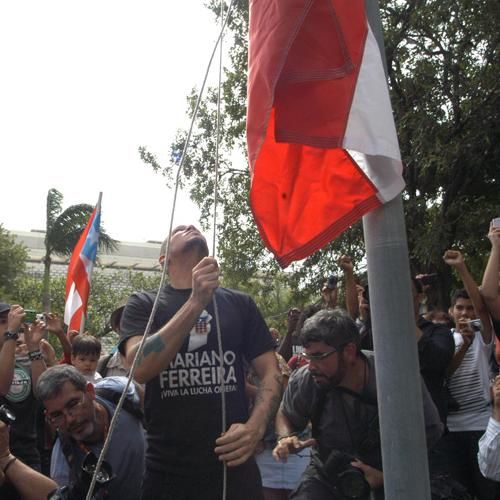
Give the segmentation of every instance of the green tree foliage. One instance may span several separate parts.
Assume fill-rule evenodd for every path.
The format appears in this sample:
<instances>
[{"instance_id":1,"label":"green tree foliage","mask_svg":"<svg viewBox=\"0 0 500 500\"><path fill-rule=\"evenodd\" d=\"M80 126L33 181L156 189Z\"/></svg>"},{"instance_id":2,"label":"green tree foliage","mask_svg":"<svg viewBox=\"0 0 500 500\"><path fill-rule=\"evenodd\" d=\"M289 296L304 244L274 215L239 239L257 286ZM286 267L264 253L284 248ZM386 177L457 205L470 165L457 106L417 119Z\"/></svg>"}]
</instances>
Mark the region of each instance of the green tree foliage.
<instances>
[{"instance_id":1,"label":"green tree foliage","mask_svg":"<svg viewBox=\"0 0 500 500\"><path fill-rule=\"evenodd\" d=\"M101 268L95 268L92 276L90 298L89 296L88 312L85 329L94 335L101 336L109 331L108 321L113 310L125 302L132 292L140 290L156 290L159 284L160 278L159 274L150 276L136 271L117 271L110 273ZM11 292L11 300L22 305L26 308L38 311L43 311L42 294L43 282L40 278L26 274L17 280ZM51 277L50 282L52 311L62 316L64 312L65 300L65 277Z\"/></svg>"},{"instance_id":2,"label":"green tree foliage","mask_svg":"<svg viewBox=\"0 0 500 500\"><path fill-rule=\"evenodd\" d=\"M453 246L463 250L475 275L480 276L489 247L486 236L490 219L500 212L499 126L498 111L500 104L498 42L498 21L500 14L500 5L496 0L424 1L395 2L385 0L382 7L390 87L402 154L406 168L405 212L412 263L417 270L437 271L441 277L443 292L450 288L451 275L441 258L445 250Z\"/></svg>"},{"instance_id":3,"label":"green tree foliage","mask_svg":"<svg viewBox=\"0 0 500 500\"><path fill-rule=\"evenodd\" d=\"M490 218L500 215L499 122L499 93L498 22L500 5L497 0L380 0L381 15L384 28L389 83L404 164L407 187L403 195L412 269L415 273L438 272L440 277L438 302L445 303L454 279L441 257L447 248L457 247L463 250L476 277L480 275L489 246L485 238ZM279 276L279 271L272 257L263 247L255 226L248 203L249 177L245 154L245 139L248 2L239 2L228 24L229 33L225 42L230 48L222 89L223 100L220 133L219 199L222 206L217 229L218 251L226 284L243 289L251 288L251 281L257 274ZM201 209L204 226L208 226L213 208L217 91L210 88L202 102L182 176L182 185ZM364 248L361 225L359 222L326 247L299 264L294 264L276 283L285 280L291 288L289 303L298 305L317 297L321 280L336 268L336 261L343 252L351 255L359 267L363 264ZM152 153L140 148L142 158L171 183L187 133L181 130L171 148L171 164L161 167ZM188 112L192 116L198 91L194 90L188 98ZM213 0L209 6L216 15L219 11L219 2Z\"/></svg>"},{"instance_id":4,"label":"green tree foliage","mask_svg":"<svg viewBox=\"0 0 500 500\"><path fill-rule=\"evenodd\" d=\"M24 245L16 243L14 238L0 223L0 298L8 300L11 295L11 290L15 285L16 281L23 273L25 269L25 263L27 259L27 252Z\"/></svg>"},{"instance_id":5,"label":"green tree foliage","mask_svg":"<svg viewBox=\"0 0 500 500\"><path fill-rule=\"evenodd\" d=\"M70 256L81 234L85 227L94 208L93 206L86 204L81 204L73 205L63 210L62 206L63 196L57 189L49 189L47 197L47 211L45 245L46 251L44 259L44 275L42 295L43 297L43 311L50 311L51 307L50 276L51 256L54 254L61 256ZM112 250L116 248L116 241L109 237L101 224L99 243L99 249L104 250Z\"/></svg>"}]
</instances>

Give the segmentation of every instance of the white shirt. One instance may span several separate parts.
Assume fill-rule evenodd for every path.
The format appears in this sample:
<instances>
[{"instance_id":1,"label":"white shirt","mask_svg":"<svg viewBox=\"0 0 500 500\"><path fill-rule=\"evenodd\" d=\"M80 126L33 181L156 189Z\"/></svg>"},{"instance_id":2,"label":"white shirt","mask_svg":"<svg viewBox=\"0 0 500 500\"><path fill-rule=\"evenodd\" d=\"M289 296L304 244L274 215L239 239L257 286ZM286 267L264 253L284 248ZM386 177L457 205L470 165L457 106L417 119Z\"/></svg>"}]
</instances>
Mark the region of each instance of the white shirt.
<instances>
[{"instance_id":1,"label":"white shirt","mask_svg":"<svg viewBox=\"0 0 500 500\"><path fill-rule=\"evenodd\" d=\"M459 405L459 409L449 413L447 420L447 426L451 432L470 431L484 431L492 412L491 403L490 380L492 375L490 362L494 349L494 337L488 345L484 343L481 333L476 331L474 339L467 351L460 365L450 379L448 384L450 392ZM453 331L456 348L457 351L463 343L462 337L458 332Z\"/></svg>"},{"instance_id":2,"label":"white shirt","mask_svg":"<svg viewBox=\"0 0 500 500\"><path fill-rule=\"evenodd\" d=\"M491 417L490 418L486 430L482 437L480 438L479 443L478 462L481 473L487 478L496 481L500 481L500 422Z\"/></svg>"}]
</instances>

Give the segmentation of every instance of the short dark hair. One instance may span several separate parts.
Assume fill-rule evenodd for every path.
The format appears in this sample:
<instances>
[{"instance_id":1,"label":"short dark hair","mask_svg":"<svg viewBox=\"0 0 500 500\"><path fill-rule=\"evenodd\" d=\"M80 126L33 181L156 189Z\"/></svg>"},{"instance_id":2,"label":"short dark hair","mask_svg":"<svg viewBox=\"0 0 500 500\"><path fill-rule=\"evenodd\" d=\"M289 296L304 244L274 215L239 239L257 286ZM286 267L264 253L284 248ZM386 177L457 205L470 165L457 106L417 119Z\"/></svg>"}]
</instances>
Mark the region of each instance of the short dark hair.
<instances>
[{"instance_id":1,"label":"short dark hair","mask_svg":"<svg viewBox=\"0 0 500 500\"><path fill-rule=\"evenodd\" d=\"M470 301L470 297L468 293L465 289L461 288L462 289L456 289L453 293L451 297L451 306L453 307L457 301L457 300L461 298L464 299L469 299Z\"/></svg>"},{"instance_id":2,"label":"short dark hair","mask_svg":"<svg viewBox=\"0 0 500 500\"><path fill-rule=\"evenodd\" d=\"M301 331L301 342L306 347L312 342L323 342L340 350L344 346L349 343L354 343L358 348L360 343L360 337L358 329L355 323L346 312L340 309L323 309L305 321Z\"/></svg>"},{"instance_id":3,"label":"short dark hair","mask_svg":"<svg viewBox=\"0 0 500 500\"><path fill-rule=\"evenodd\" d=\"M300 314L297 323L294 335L299 336L305 321L322 309L322 303L317 303L315 304L310 304L305 307Z\"/></svg>"},{"instance_id":4,"label":"short dark hair","mask_svg":"<svg viewBox=\"0 0 500 500\"><path fill-rule=\"evenodd\" d=\"M72 355L95 355L99 356L101 352L101 342L95 337L91 335L78 335L73 339L72 350Z\"/></svg>"},{"instance_id":5,"label":"short dark hair","mask_svg":"<svg viewBox=\"0 0 500 500\"><path fill-rule=\"evenodd\" d=\"M58 396L66 382L70 382L79 390L85 391L87 386L87 382L85 378L73 365L64 364L54 366L47 369L39 376L36 387L36 395L39 400L44 401Z\"/></svg>"}]
</instances>

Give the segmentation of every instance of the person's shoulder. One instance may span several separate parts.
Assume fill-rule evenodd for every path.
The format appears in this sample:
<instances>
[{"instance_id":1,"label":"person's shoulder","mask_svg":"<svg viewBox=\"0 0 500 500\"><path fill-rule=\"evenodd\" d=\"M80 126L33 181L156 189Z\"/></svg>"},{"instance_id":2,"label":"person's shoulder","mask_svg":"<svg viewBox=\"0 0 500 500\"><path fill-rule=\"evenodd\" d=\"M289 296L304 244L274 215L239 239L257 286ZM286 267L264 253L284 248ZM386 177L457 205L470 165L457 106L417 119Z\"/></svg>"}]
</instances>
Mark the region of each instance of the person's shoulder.
<instances>
[{"instance_id":1,"label":"person's shoulder","mask_svg":"<svg viewBox=\"0 0 500 500\"><path fill-rule=\"evenodd\" d=\"M316 385L307 364L302 367L298 368L292 372L289 382L289 386L291 384L296 387L316 388Z\"/></svg>"},{"instance_id":2,"label":"person's shoulder","mask_svg":"<svg viewBox=\"0 0 500 500\"><path fill-rule=\"evenodd\" d=\"M250 299L250 296L246 293L235 289L222 287L218 287L216 291L216 295L217 294L228 297L233 297L239 299Z\"/></svg>"},{"instance_id":3,"label":"person's shoulder","mask_svg":"<svg viewBox=\"0 0 500 500\"><path fill-rule=\"evenodd\" d=\"M255 303L249 294L238 290L223 287L219 287L216 291L216 296L230 303L246 306L255 305Z\"/></svg>"},{"instance_id":4,"label":"person's shoulder","mask_svg":"<svg viewBox=\"0 0 500 500\"><path fill-rule=\"evenodd\" d=\"M147 290L137 291L132 292L127 301L126 307L132 304L144 303L152 304L157 296L157 291Z\"/></svg>"},{"instance_id":5,"label":"person's shoulder","mask_svg":"<svg viewBox=\"0 0 500 500\"><path fill-rule=\"evenodd\" d=\"M418 322L418 327L422 330L423 336L445 335L451 338L452 336L452 332L451 328L441 323L435 323L424 318L421 318Z\"/></svg>"}]
</instances>

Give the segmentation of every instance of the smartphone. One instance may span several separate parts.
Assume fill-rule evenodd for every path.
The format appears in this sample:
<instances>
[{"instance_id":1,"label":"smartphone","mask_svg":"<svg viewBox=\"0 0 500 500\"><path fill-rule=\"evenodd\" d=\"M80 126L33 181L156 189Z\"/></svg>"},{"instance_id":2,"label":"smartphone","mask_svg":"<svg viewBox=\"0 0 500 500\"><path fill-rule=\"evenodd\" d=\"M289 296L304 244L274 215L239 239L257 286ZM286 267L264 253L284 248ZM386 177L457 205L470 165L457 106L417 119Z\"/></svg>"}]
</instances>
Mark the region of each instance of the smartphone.
<instances>
[{"instance_id":1,"label":"smartphone","mask_svg":"<svg viewBox=\"0 0 500 500\"><path fill-rule=\"evenodd\" d=\"M36 318L37 315L36 310L25 310L25 316L23 320L24 323L31 324L35 322Z\"/></svg>"},{"instance_id":2,"label":"smartphone","mask_svg":"<svg viewBox=\"0 0 500 500\"><path fill-rule=\"evenodd\" d=\"M500 227L500 217L499 217L492 219L491 223L493 227L498 228L496 227Z\"/></svg>"}]
</instances>

